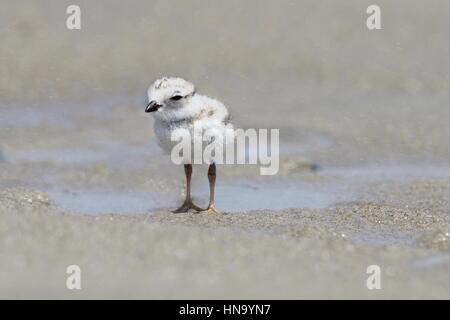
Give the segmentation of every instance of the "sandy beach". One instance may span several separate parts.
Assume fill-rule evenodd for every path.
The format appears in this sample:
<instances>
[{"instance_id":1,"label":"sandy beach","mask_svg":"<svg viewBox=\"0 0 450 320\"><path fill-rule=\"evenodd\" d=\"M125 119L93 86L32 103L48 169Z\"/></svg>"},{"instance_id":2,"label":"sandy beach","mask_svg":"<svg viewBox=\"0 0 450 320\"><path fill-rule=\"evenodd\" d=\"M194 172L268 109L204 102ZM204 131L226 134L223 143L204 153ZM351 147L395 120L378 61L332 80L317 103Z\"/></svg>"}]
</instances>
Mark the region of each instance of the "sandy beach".
<instances>
[{"instance_id":1,"label":"sandy beach","mask_svg":"<svg viewBox=\"0 0 450 320\"><path fill-rule=\"evenodd\" d=\"M196 1L174 3L139 1L107 1L79 1L83 12L83 29L73 32L65 28L65 5L41 0L10 2L0 13L0 286L0 298L229 299L299 299L303 298L410 299L450 299L450 98L448 16L450 5L439 1L404 1L378 1L383 11L383 29L372 32L365 27L367 1L334 2L286 1L211 2L206 8ZM273 176L260 176L258 165L224 165L218 167L217 205L224 215L170 213L183 199L183 170L160 151L155 142L152 117L145 113L146 91L150 82L165 74L182 76L196 83L198 91L218 98L229 107L237 128L276 128L280 130L280 172ZM209 196L205 166L194 166L193 187L194 200L204 206ZM82 290L66 289L66 267L78 264L82 273ZM381 268L381 289L369 290L366 285L370 264Z\"/></svg>"}]
</instances>

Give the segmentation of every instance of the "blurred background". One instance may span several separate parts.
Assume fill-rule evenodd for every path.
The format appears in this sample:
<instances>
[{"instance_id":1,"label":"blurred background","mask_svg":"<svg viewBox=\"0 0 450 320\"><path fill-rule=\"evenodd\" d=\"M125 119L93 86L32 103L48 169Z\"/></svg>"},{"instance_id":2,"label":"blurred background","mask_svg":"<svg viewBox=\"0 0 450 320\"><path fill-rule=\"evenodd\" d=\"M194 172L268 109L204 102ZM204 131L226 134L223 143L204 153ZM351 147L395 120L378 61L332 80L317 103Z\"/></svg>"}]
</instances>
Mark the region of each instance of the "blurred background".
<instances>
[{"instance_id":1,"label":"blurred background","mask_svg":"<svg viewBox=\"0 0 450 320\"><path fill-rule=\"evenodd\" d=\"M153 80L165 75L179 75L197 84L198 91L220 98L229 106L237 123L244 127L272 127L285 128L281 139L298 141L300 131L329 136L335 146L342 146L341 152L325 159L368 160L372 157L390 158L404 155L409 159L413 157L447 157L450 152L448 135L450 80L449 2L442 1L376 1L382 12L382 30L369 31L366 27L366 9L371 1L183 1L82 1L3 1L0 16L0 103L1 145L5 148L18 147L3 130L14 121L35 121L52 104L56 109L50 117L60 116L69 122L74 104L80 112L108 105L111 111L128 109L131 114L140 112L146 101L146 89ZM81 6L82 30L67 30L66 25L66 9L71 3ZM356 155L354 149L359 146L365 149ZM350 151L354 156L345 156Z\"/></svg>"},{"instance_id":2,"label":"blurred background","mask_svg":"<svg viewBox=\"0 0 450 320\"><path fill-rule=\"evenodd\" d=\"M175 1L127 0L0 0L0 278L1 296L74 297L64 286L66 265L80 262L87 277L85 295L120 297L139 296L160 298L187 297L375 297L364 287L367 264L380 263L390 280L383 283L385 297L448 297L450 184L448 165L450 161L450 1L440 0L321 0ZM219 166L217 196L218 209L228 212L257 212L216 217L168 214L183 198L183 168L172 165L156 146L150 116L144 113L148 86L157 78L170 75L183 77L197 85L197 91L225 102L237 128L280 128L280 174L261 178L258 166ZM194 168L194 196L201 206L209 197L205 170ZM382 30L366 29L367 9L370 4L380 5ZM67 6L75 4L81 7L81 30L66 29ZM82 217L65 213L97 214L127 213L131 216Z\"/></svg>"},{"instance_id":3,"label":"blurred background","mask_svg":"<svg viewBox=\"0 0 450 320\"><path fill-rule=\"evenodd\" d=\"M141 94L153 79L169 74L179 74L222 96L238 91L243 99L234 104L265 103L257 97L268 94L281 98L276 91L293 81L347 86L355 89L386 90L411 93L421 90L440 92L449 90L449 63L448 20L449 4L444 1L428 1L426 5L421 1L376 1L382 11L382 31L369 31L366 27L366 9L370 1L250 1L208 1L144 1L132 0L126 3L117 0L77 1L18 1L2 1L1 24L1 96L3 101L33 101L37 99L49 100L68 97L81 100L102 95ZM72 31L66 29L66 8L72 4L80 5L82 13L82 30ZM291 100L300 104L302 96L307 96L309 90L299 87L289 95Z\"/></svg>"},{"instance_id":4,"label":"blurred background","mask_svg":"<svg viewBox=\"0 0 450 320\"><path fill-rule=\"evenodd\" d=\"M3 170L0 183L7 186L35 186L61 190L60 184L95 184L124 185L125 189L150 190L156 185L165 190L179 187L179 172L173 169L156 146L152 128L153 120L142 111L147 102L147 87L157 78L170 75L181 76L196 84L198 92L218 98L230 108L236 128L280 128L281 174L293 174L320 167L375 165L395 164L401 171L404 165L447 163L450 156L450 76L449 3L442 1L380 1L382 30L368 30L366 25L368 1L137 1L81 1L3 1L0 16L0 160L9 164L8 170ZM81 30L68 30L66 9L72 3L81 7ZM259 170L248 168L235 173L257 176ZM233 176L233 169L223 174Z\"/></svg>"}]
</instances>

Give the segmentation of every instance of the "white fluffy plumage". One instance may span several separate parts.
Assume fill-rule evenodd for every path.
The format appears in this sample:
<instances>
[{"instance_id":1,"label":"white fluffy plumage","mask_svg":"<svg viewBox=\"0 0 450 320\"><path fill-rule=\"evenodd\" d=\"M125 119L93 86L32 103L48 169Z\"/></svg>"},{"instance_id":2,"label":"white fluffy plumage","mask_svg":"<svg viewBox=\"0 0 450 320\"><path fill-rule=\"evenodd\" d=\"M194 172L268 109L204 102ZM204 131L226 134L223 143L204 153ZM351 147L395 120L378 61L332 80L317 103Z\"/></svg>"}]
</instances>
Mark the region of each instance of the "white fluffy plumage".
<instances>
[{"instance_id":1,"label":"white fluffy plumage","mask_svg":"<svg viewBox=\"0 0 450 320\"><path fill-rule=\"evenodd\" d=\"M196 93L195 88L193 84L181 78L175 77L165 77L154 82L148 89L149 107L151 104L152 110L146 110L154 115L155 123L155 133L157 138L158 144L166 153L170 153L173 147L177 142L171 141L171 136L174 130L182 128L188 130L191 135L193 144L195 139L204 139L196 133L193 129L201 128L203 132L207 132L212 133L215 137L222 136L221 142L214 139L205 144L202 140L199 141L205 148L207 144L226 142L230 142L232 138L228 129L232 129L229 113L225 105L218 100ZM209 162L209 159L203 159L203 161ZM223 148L223 144L217 146Z\"/></svg>"}]
</instances>

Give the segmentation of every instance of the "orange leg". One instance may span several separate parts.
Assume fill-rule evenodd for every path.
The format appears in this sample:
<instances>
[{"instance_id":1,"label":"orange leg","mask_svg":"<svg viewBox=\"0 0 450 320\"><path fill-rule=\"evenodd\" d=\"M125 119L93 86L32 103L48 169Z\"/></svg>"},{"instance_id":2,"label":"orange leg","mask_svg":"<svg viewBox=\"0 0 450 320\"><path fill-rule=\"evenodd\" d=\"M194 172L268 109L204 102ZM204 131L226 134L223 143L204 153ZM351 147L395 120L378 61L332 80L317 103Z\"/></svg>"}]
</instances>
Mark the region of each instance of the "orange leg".
<instances>
[{"instance_id":1,"label":"orange leg","mask_svg":"<svg viewBox=\"0 0 450 320\"><path fill-rule=\"evenodd\" d=\"M199 212L204 210L193 203L191 197L191 185L192 169L192 165L190 164L186 164L185 163L184 168L186 179L186 198L182 206L172 212L175 213L183 213L187 212L191 209L192 209Z\"/></svg>"},{"instance_id":2,"label":"orange leg","mask_svg":"<svg viewBox=\"0 0 450 320\"><path fill-rule=\"evenodd\" d=\"M215 192L216 172L216 166L214 163L209 166L208 172L208 176L210 192L210 198L208 208L206 209L208 213L212 214L216 214L220 213L215 207L214 202Z\"/></svg>"}]
</instances>

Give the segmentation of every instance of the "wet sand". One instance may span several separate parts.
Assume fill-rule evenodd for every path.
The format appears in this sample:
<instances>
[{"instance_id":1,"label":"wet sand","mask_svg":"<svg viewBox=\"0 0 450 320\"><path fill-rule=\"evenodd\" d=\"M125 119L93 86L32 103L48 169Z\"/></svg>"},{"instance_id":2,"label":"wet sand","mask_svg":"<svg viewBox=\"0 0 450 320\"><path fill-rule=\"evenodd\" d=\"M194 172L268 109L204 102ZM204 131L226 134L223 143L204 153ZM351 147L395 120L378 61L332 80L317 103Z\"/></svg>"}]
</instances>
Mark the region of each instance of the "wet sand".
<instances>
[{"instance_id":1,"label":"wet sand","mask_svg":"<svg viewBox=\"0 0 450 320\"><path fill-rule=\"evenodd\" d=\"M14 184L12 178L51 170L43 180L57 180L63 175L59 193L53 181L41 185L41 190L54 190L47 193L29 188L4 187L0 192L0 206L1 298L289 298L449 298L450 238L450 176L440 167L378 167L384 174L369 168L301 170L288 178L276 178L246 177L243 187L235 187L239 180L235 178L228 182L227 168L219 168L224 177L219 182L218 195L224 215L194 214L173 214L169 211L182 199L182 184L176 177L171 180L148 169L139 171L149 177L136 187L137 178L130 170L130 185L106 169L87 168L67 173L69 165L29 168L22 163L19 174L12 169L17 165L2 163L2 180ZM65 289L65 267L77 263L82 269L82 290L75 292ZM291 196L299 199L285 204L302 204L293 208L235 211L235 202L255 207L267 205L264 198L273 199L271 205L284 205L277 198L286 199ZM382 272L382 290L366 289L367 266L380 265ZM207 194L199 195L197 188L196 200L204 205ZM197 177L195 185L200 186L207 181L205 177ZM153 185L153 178L161 181L157 186ZM154 188L163 197L154 196ZM286 192L276 191L284 185Z\"/></svg>"},{"instance_id":2,"label":"wet sand","mask_svg":"<svg viewBox=\"0 0 450 320\"><path fill-rule=\"evenodd\" d=\"M192 3L174 6L135 0L133 6L110 0L110 16L104 14L101 2L82 2L86 25L81 33L67 33L59 13L66 9L42 0L35 3L10 3L7 10L0 12L0 32L5 45L1 47L0 84L0 298L366 298L450 298L450 125L450 99L447 18L441 2L429 2L425 11L421 1L400 1L403 6L380 0L387 22L382 32L369 34L362 23L366 6L359 1L340 6L332 1L320 5L313 1L275 4L271 2L218 4L196 11ZM280 172L274 176L259 176L259 166L222 166L218 167L217 205L224 215L170 213L183 199L183 170L170 162L155 145L151 118L143 112L148 82L167 73L181 75L195 82L200 92L216 96L228 105L238 128L280 128ZM196 201L204 206L208 196L206 167L194 167L193 193ZM75 263L82 269L82 291L66 290L66 267ZM381 269L381 290L367 290L367 266L378 265ZM173 28L167 16L178 16L177 28ZM191 22L185 12L197 15ZM213 21L216 28L203 29ZM255 19L246 19L249 11Z\"/></svg>"},{"instance_id":3,"label":"wet sand","mask_svg":"<svg viewBox=\"0 0 450 320\"><path fill-rule=\"evenodd\" d=\"M450 222L448 211L440 214L423 211L421 203L407 206L370 202L341 204L334 208L322 209L289 209L277 211L264 210L215 216L204 214L172 214L165 210L136 215L110 215L92 216L68 214L61 211L43 193L20 190L5 190L0 193L2 221L0 225L2 262L1 267L1 297L9 298L251 298L448 298L449 291L448 274L450 263ZM65 267L77 263L82 269L82 291L72 292L65 288ZM382 268L382 290L368 290L366 286L366 268L374 263ZM448 210L450 184L448 180L439 187L447 191L444 199L434 195L427 197L429 201L441 204ZM409 186L414 190L429 190L430 183L416 183Z\"/></svg>"}]
</instances>

